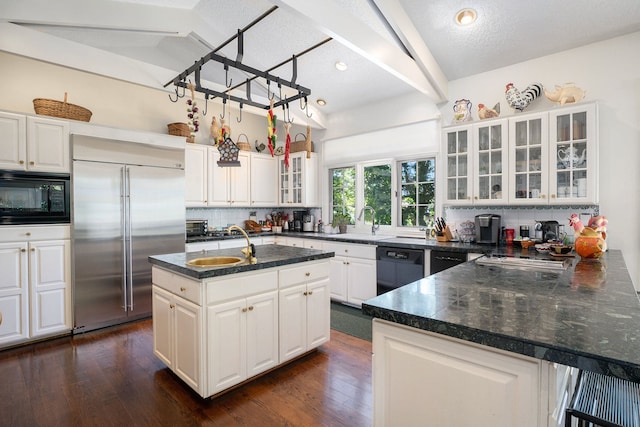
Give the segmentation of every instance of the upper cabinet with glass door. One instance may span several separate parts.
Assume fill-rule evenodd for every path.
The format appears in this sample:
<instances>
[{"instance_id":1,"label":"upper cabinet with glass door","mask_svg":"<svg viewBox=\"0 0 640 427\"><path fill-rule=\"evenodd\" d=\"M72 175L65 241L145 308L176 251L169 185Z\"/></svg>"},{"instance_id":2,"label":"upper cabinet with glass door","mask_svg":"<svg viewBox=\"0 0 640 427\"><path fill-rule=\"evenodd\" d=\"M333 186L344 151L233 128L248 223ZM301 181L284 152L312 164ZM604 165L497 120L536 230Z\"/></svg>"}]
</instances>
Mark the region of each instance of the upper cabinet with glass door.
<instances>
[{"instance_id":1,"label":"upper cabinet with glass door","mask_svg":"<svg viewBox=\"0 0 640 427\"><path fill-rule=\"evenodd\" d=\"M446 181L445 204L466 205L472 204L472 176L470 147L472 146L472 125L467 125L448 129L444 131L444 152L446 155Z\"/></svg>"},{"instance_id":2,"label":"upper cabinet with glass door","mask_svg":"<svg viewBox=\"0 0 640 427\"><path fill-rule=\"evenodd\" d=\"M549 203L548 180L549 176L548 163L548 113L540 113L509 118L509 195L508 200L510 204L521 204L532 205Z\"/></svg>"},{"instance_id":3,"label":"upper cabinet with glass door","mask_svg":"<svg viewBox=\"0 0 640 427\"><path fill-rule=\"evenodd\" d=\"M598 203L596 171L597 167L597 104L585 104L550 112L550 173L549 190L553 203Z\"/></svg>"},{"instance_id":4,"label":"upper cabinet with glass door","mask_svg":"<svg viewBox=\"0 0 640 427\"><path fill-rule=\"evenodd\" d=\"M474 175L473 179L474 187L474 204L489 205L505 204L508 198L509 188L506 169L508 162L508 122L505 118L488 122L482 122L473 126L474 135L472 152L474 157L473 165Z\"/></svg>"}]
</instances>

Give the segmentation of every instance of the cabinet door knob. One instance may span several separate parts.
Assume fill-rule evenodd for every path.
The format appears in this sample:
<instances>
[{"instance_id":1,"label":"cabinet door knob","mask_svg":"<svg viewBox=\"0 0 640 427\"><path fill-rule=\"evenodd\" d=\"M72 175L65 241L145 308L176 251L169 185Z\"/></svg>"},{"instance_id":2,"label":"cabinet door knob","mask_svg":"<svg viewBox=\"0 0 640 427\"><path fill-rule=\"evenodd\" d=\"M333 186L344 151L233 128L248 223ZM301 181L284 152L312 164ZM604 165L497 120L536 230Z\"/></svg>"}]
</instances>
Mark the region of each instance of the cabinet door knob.
<instances>
[{"instance_id":1,"label":"cabinet door knob","mask_svg":"<svg viewBox=\"0 0 640 427\"><path fill-rule=\"evenodd\" d=\"M313 291L308 291L308 295L312 295L313 293Z\"/></svg>"},{"instance_id":2,"label":"cabinet door knob","mask_svg":"<svg viewBox=\"0 0 640 427\"><path fill-rule=\"evenodd\" d=\"M183 292L187 291L186 290L186 288L184 287L180 287L180 291Z\"/></svg>"},{"instance_id":3,"label":"cabinet door knob","mask_svg":"<svg viewBox=\"0 0 640 427\"><path fill-rule=\"evenodd\" d=\"M302 294L305 296L309 295L308 294L308 292L306 291Z\"/></svg>"},{"instance_id":4,"label":"cabinet door knob","mask_svg":"<svg viewBox=\"0 0 640 427\"><path fill-rule=\"evenodd\" d=\"M25 235L27 236L31 236L31 232L26 232Z\"/></svg>"},{"instance_id":5,"label":"cabinet door knob","mask_svg":"<svg viewBox=\"0 0 640 427\"><path fill-rule=\"evenodd\" d=\"M309 277L307 276L310 276L310 272L306 272L305 275L305 276Z\"/></svg>"},{"instance_id":6,"label":"cabinet door knob","mask_svg":"<svg viewBox=\"0 0 640 427\"><path fill-rule=\"evenodd\" d=\"M170 304L169 306L171 310L172 309L176 307L175 306L174 304Z\"/></svg>"},{"instance_id":7,"label":"cabinet door knob","mask_svg":"<svg viewBox=\"0 0 640 427\"><path fill-rule=\"evenodd\" d=\"M20 251L24 253L25 251L26 253L26 249L22 248Z\"/></svg>"},{"instance_id":8,"label":"cabinet door knob","mask_svg":"<svg viewBox=\"0 0 640 427\"><path fill-rule=\"evenodd\" d=\"M249 306L248 310L249 308L249 311L252 311L254 308L254 306Z\"/></svg>"},{"instance_id":9,"label":"cabinet door knob","mask_svg":"<svg viewBox=\"0 0 640 427\"><path fill-rule=\"evenodd\" d=\"M247 308L246 307L242 309L242 312L245 313L247 312Z\"/></svg>"},{"instance_id":10,"label":"cabinet door knob","mask_svg":"<svg viewBox=\"0 0 640 427\"><path fill-rule=\"evenodd\" d=\"M22 165L25 163L23 160L19 160L19 164Z\"/></svg>"},{"instance_id":11,"label":"cabinet door knob","mask_svg":"<svg viewBox=\"0 0 640 427\"><path fill-rule=\"evenodd\" d=\"M543 199L547 198L546 197L546 195L545 194L541 194L540 198L541 197Z\"/></svg>"},{"instance_id":12,"label":"cabinet door knob","mask_svg":"<svg viewBox=\"0 0 640 427\"><path fill-rule=\"evenodd\" d=\"M31 248L31 250L30 248L31 252L35 252L35 248Z\"/></svg>"},{"instance_id":13,"label":"cabinet door knob","mask_svg":"<svg viewBox=\"0 0 640 427\"><path fill-rule=\"evenodd\" d=\"M34 161L30 161L29 164L31 165L35 165L35 162Z\"/></svg>"},{"instance_id":14,"label":"cabinet door knob","mask_svg":"<svg viewBox=\"0 0 640 427\"><path fill-rule=\"evenodd\" d=\"M556 197L556 195L555 194L551 194L550 198L551 197L553 199L557 198Z\"/></svg>"}]
</instances>

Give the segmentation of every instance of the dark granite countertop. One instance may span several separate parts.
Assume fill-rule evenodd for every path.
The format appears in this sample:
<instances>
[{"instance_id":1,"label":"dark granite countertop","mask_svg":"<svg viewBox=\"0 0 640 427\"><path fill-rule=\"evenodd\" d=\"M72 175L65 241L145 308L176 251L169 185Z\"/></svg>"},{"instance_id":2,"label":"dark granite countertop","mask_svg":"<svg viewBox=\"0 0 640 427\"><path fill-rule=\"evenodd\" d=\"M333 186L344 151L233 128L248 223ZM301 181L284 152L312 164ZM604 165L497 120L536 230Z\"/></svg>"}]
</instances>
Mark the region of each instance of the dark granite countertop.
<instances>
[{"instance_id":1,"label":"dark granite countertop","mask_svg":"<svg viewBox=\"0 0 640 427\"><path fill-rule=\"evenodd\" d=\"M470 261L371 299L363 303L363 313L377 318L548 361L640 382L640 303L623 260L621 251L611 249L599 260L583 260L578 256L569 259L571 265L566 271L536 271L483 266Z\"/></svg>"},{"instance_id":2,"label":"dark granite countertop","mask_svg":"<svg viewBox=\"0 0 640 427\"><path fill-rule=\"evenodd\" d=\"M449 242L440 242L417 237L398 237L380 234L375 235L354 233L338 234L303 232L286 232L279 234L273 234L272 232L252 233L250 237L278 236L320 240L347 243L363 244L412 249L433 249L467 253L469 252L484 253L489 253L496 250L496 246L492 245L481 245L473 243ZM189 243L226 240L240 238L245 238L241 235L233 235L231 236L202 236L188 237L186 242Z\"/></svg>"},{"instance_id":3,"label":"dark granite countertop","mask_svg":"<svg viewBox=\"0 0 640 427\"><path fill-rule=\"evenodd\" d=\"M257 264L251 264L246 260L239 264L225 267L195 267L187 265L186 262L196 258L218 256L233 256L244 257L239 248L225 249L184 253L178 253L150 256L148 259L151 264L200 280L201 279L269 268L315 260L329 258L334 256L334 252L312 249L274 245L257 245L256 251Z\"/></svg>"}]
</instances>

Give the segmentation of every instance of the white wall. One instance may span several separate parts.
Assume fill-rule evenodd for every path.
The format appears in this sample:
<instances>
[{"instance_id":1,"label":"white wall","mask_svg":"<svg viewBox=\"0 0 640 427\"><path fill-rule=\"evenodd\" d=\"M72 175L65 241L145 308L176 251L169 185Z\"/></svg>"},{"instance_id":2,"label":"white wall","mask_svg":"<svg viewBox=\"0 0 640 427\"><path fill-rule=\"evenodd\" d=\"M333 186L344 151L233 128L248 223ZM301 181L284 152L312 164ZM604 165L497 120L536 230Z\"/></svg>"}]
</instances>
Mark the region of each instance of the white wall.
<instances>
[{"instance_id":1,"label":"white wall","mask_svg":"<svg viewBox=\"0 0 640 427\"><path fill-rule=\"evenodd\" d=\"M170 102L167 92L67 68L0 51L0 110L34 114L32 99L37 98L63 100L65 91L68 93L68 102L88 108L93 113L90 123L94 124L161 133L167 133L167 124L175 122L186 122L186 96L175 103ZM241 133L245 133L253 147L255 139L266 143L267 129L266 111L261 115L251 114L244 109L241 123L237 123L238 107L235 103L231 108L231 115L225 114L227 124L231 126L232 138L235 142ZM196 137L196 143L210 144L208 137L212 117L215 113L219 124L222 111L222 102L217 99L209 102L207 116L201 116L201 128ZM306 133L305 124L294 122L291 132L292 140L299 133ZM205 106L204 99L197 94L197 100L202 112ZM279 140L284 141L284 130L279 126L278 133ZM277 109L274 114L281 116L283 109ZM312 139L316 140L312 130Z\"/></svg>"}]
</instances>

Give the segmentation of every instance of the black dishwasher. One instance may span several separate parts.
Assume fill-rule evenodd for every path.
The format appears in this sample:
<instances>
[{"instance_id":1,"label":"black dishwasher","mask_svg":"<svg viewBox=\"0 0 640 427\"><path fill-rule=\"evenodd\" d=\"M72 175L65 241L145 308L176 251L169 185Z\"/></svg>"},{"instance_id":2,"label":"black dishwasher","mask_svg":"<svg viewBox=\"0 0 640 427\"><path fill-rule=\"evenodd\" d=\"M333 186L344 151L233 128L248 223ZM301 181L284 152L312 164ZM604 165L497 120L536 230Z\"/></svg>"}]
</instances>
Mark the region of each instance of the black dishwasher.
<instances>
[{"instance_id":1,"label":"black dishwasher","mask_svg":"<svg viewBox=\"0 0 640 427\"><path fill-rule=\"evenodd\" d=\"M452 267L459 264L463 263L467 261L467 254L465 253L448 251L435 250L431 250L430 259L430 274L434 274Z\"/></svg>"},{"instance_id":2,"label":"black dishwasher","mask_svg":"<svg viewBox=\"0 0 640 427\"><path fill-rule=\"evenodd\" d=\"M424 250L397 248L380 246L376 248L377 270L377 295L379 295L413 282L424 277Z\"/></svg>"}]
</instances>

